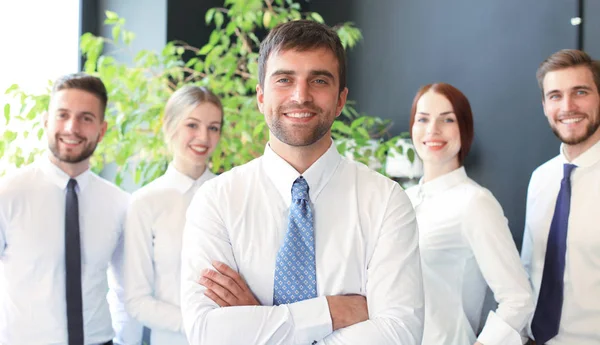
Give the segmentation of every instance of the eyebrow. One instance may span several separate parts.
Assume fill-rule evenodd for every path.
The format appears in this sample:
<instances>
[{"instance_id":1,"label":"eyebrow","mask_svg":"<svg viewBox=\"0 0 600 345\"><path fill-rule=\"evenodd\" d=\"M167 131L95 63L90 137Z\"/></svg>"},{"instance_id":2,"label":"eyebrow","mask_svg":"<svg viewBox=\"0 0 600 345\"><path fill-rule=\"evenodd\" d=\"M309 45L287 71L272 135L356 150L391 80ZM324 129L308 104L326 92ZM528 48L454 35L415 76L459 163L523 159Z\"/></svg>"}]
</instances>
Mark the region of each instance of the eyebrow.
<instances>
[{"instance_id":1,"label":"eyebrow","mask_svg":"<svg viewBox=\"0 0 600 345\"><path fill-rule=\"evenodd\" d=\"M329 78L333 80L335 80L335 78L333 74L327 70L311 70L309 74L312 76L324 76ZM274 71L271 75L271 77L282 75L296 75L296 72L292 70L287 70L282 69Z\"/></svg>"},{"instance_id":2,"label":"eyebrow","mask_svg":"<svg viewBox=\"0 0 600 345\"><path fill-rule=\"evenodd\" d=\"M584 85L577 85L573 87L572 86L571 90L583 90L592 91L592 89L590 86ZM554 93L558 93L561 91L557 89L553 89L545 93L545 96L548 96Z\"/></svg>"},{"instance_id":3,"label":"eyebrow","mask_svg":"<svg viewBox=\"0 0 600 345\"><path fill-rule=\"evenodd\" d=\"M93 113L88 111L83 111L76 114L85 115L89 115L94 117L95 118L97 117L96 114ZM68 109L62 108L58 108L57 111L65 112L69 113L72 112Z\"/></svg>"},{"instance_id":4,"label":"eyebrow","mask_svg":"<svg viewBox=\"0 0 600 345\"><path fill-rule=\"evenodd\" d=\"M444 116L455 113L452 111L446 111L439 114L441 116ZM429 116L431 114L424 112L417 112L417 114Z\"/></svg>"},{"instance_id":5,"label":"eyebrow","mask_svg":"<svg viewBox=\"0 0 600 345\"><path fill-rule=\"evenodd\" d=\"M184 120L191 120L195 122L201 123L203 122L193 117L188 117ZM219 124L219 125L223 123L220 121L213 121L208 124Z\"/></svg>"}]
</instances>

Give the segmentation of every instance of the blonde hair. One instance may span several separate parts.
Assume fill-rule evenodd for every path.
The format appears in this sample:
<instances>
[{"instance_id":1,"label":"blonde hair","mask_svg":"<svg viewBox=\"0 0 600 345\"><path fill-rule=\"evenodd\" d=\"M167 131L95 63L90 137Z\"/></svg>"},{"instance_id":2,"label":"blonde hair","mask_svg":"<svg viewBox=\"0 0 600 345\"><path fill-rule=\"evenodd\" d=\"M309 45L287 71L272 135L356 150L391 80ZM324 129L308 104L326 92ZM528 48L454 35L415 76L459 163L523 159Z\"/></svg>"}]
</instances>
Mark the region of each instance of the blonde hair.
<instances>
[{"instance_id":1,"label":"blonde hair","mask_svg":"<svg viewBox=\"0 0 600 345\"><path fill-rule=\"evenodd\" d=\"M163 123L163 132L166 143L170 145L170 143L174 136L179 123L192 111L199 105L206 102L211 103L218 107L223 117L223 107L219 98L212 92L208 88L190 85L186 85L174 92L170 97L165 107Z\"/></svg>"}]
</instances>

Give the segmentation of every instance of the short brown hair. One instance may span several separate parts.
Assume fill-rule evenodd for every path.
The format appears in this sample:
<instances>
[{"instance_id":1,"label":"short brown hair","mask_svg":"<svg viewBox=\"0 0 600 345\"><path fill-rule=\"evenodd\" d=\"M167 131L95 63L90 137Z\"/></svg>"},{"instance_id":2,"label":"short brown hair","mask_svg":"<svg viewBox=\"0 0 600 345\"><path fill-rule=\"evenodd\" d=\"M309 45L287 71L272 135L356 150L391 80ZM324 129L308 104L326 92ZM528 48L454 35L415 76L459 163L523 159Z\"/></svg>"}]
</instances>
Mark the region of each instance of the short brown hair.
<instances>
[{"instance_id":1,"label":"short brown hair","mask_svg":"<svg viewBox=\"0 0 600 345\"><path fill-rule=\"evenodd\" d=\"M543 80L548 72L559 70L571 67L584 66L588 68L592 73L597 90L600 92L600 62L594 60L586 53L584 51L572 49L563 49L551 55L541 63L536 73L538 84L542 93L542 98L544 98Z\"/></svg>"},{"instance_id":2,"label":"short brown hair","mask_svg":"<svg viewBox=\"0 0 600 345\"><path fill-rule=\"evenodd\" d=\"M51 93L53 95L61 90L70 89L77 89L88 92L96 96L100 100L102 109L101 119L103 120L108 100L107 92L104 84L100 78L81 72L78 73L68 74L58 78L53 85Z\"/></svg>"},{"instance_id":3,"label":"short brown hair","mask_svg":"<svg viewBox=\"0 0 600 345\"><path fill-rule=\"evenodd\" d=\"M409 123L411 135L412 135L412 128L414 124L417 106L418 101L424 94L430 90L446 97L453 107L453 111L457 119L460 134L461 148L458 154L459 164L462 166L466 157L470 150L473 141L474 133L474 125L471 107L467 98L462 92L452 85L445 83L434 83L423 86L419 89L412 103L410 119Z\"/></svg>"},{"instance_id":4,"label":"short brown hair","mask_svg":"<svg viewBox=\"0 0 600 345\"><path fill-rule=\"evenodd\" d=\"M272 53L289 50L305 51L320 48L324 48L330 50L335 56L338 62L339 84L339 92L342 92L346 86L346 62L345 51L338 35L333 29L323 24L317 22L306 20L298 20L280 24L271 30L266 38L261 42L259 56L259 84L264 87L267 60Z\"/></svg>"}]
</instances>

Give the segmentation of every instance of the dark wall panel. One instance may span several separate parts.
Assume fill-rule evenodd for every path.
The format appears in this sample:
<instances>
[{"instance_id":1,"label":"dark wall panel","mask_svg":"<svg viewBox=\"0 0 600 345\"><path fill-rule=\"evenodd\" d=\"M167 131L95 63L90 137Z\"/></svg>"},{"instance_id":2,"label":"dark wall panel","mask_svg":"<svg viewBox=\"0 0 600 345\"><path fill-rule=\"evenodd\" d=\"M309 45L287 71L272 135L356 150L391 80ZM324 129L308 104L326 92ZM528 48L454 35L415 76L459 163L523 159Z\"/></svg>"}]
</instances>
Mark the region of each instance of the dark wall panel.
<instances>
[{"instance_id":1,"label":"dark wall panel","mask_svg":"<svg viewBox=\"0 0 600 345\"><path fill-rule=\"evenodd\" d=\"M349 98L357 100L359 109L369 114L391 119L394 123L393 132L407 131L410 106L418 88L427 83L442 81L455 85L469 97L474 112L476 136L472 152L465 163L470 176L493 192L502 205L517 243L520 248L524 221L526 190L530 174L538 165L557 154L559 143L552 134L542 111L540 95L535 78L535 72L539 63L551 53L563 48L575 48L577 30L569 22L577 13L577 1L551 0L540 2L513 0L483 2L474 0L402 0L363 1L359 0L332 0L311 3L311 9L322 13L329 25L348 20L355 22L362 30L365 40L349 54ZM338 8L345 8L341 17Z\"/></svg>"},{"instance_id":2,"label":"dark wall panel","mask_svg":"<svg viewBox=\"0 0 600 345\"><path fill-rule=\"evenodd\" d=\"M582 24L584 29L584 44L583 48L595 59L600 60L600 1L596 0L584 0L584 19Z\"/></svg>"}]
</instances>

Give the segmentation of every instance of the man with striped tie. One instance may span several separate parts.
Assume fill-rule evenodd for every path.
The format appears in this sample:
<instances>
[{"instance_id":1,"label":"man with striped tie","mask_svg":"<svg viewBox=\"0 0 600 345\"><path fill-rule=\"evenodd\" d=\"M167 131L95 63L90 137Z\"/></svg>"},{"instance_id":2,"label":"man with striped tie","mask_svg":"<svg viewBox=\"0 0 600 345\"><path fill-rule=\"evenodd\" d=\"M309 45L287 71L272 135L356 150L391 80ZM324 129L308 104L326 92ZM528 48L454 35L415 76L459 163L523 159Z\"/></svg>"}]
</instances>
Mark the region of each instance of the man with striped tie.
<instances>
[{"instance_id":1,"label":"man with striped tie","mask_svg":"<svg viewBox=\"0 0 600 345\"><path fill-rule=\"evenodd\" d=\"M259 62L258 105L270 130L270 139L263 156L207 182L197 193L188 210L182 253L182 307L184 326L191 345L250 344L392 344L417 345L421 342L423 323L423 294L415 215L408 197L396 183L360 164L340 156L331 137L331 125L340 114L347 98L345 54L337 33L325 25L309 21L295 21L276 26L261 44Z\"/></svg>"}]
</instances>

